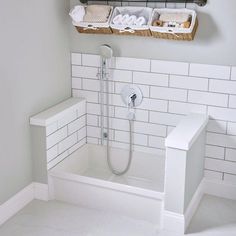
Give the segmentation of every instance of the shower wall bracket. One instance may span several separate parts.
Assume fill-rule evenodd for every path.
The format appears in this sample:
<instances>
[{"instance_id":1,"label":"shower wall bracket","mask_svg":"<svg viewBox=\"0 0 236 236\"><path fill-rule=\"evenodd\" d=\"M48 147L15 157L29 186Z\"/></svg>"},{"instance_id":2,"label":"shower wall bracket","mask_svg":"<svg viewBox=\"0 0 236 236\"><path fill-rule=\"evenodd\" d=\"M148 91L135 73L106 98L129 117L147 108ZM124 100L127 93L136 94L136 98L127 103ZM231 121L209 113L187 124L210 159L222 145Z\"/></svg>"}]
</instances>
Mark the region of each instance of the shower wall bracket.
<instances>
[{"instance_id":1,"label":"shower wall bracket","mask_svg":"<svg viewBox=\"0 0 236 236\"><path fill-rule=\"evenodd\" d=\"M123 3L145 3L147 6L150 3L162 3L166 5L170 3L182 3L186 5L186 4L191 3L195 4L201 7L205 6L207 4L207 0L109 0L105 1L101 0L92 0L92 2L99 2L104 3L104 2L108 4L120 3L120 5L123 5ZM87 4L91 1L89 0L80 0L80 2L84 4Z\"/></svg>"}]
</instances>

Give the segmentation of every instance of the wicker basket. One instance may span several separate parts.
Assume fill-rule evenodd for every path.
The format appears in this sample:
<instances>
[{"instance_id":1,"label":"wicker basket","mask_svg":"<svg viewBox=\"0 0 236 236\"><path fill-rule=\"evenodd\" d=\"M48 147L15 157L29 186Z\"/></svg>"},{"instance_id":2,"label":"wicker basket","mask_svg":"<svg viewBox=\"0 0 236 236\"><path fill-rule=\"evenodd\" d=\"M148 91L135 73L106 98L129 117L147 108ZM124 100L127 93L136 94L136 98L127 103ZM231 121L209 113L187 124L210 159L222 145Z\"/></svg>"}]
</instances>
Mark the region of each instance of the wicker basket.
<instances>
[{"instance_id":1,"label":"wicker basket","mask_svg":"<svg viewBox=\"0 0 236 236\"><path fill-rule=\"evenodd\" d=\"M73 24L76 28L79 33L96 34L112 34L112 31L109 24L110 24L111 16L112 18L113 7L111 7L111 11L108 19L107 22L103 23L97 23L85 22L81 22L75 23L77 22L72 22Z\"/></svg>"},{"instance_id":2,"label":"wicker basket","mask_svg":"<svg viewBox=\"0 0 236 236\"><path fill-rule=\"evenodd\" d=\"M110 23L110 26L114 34L119 35L129 35L144 36L146 37L151 36L151 32L150 31L149 26L151 19L152 12L152 8L136 7L116 7L113 12ZM140 26L132 25L117 25L113 23L113 19L119 14L123 14L121 15L127 14L131 15L142 16L146 18L147 20L147 24L145 25Z\"/></svg>"},{"instance_id":3,"label":"wicker basket","mask_svg":"<svg viewBox=\"0 0 236 236\"><path fill-rule=\"evenodd\" d=\"M181 40L192 41L194 38L197 30L198 24L197 16L195 11L187 9L154 9L150 23L150 29L153 37L158 38L176 40ZM164 27L152 26L153 22L153 21L158 19L161 13L165 13L187 13L192 16L191 17L191 23L189 28L180 28Z\"/></svg>"}]
</instances>

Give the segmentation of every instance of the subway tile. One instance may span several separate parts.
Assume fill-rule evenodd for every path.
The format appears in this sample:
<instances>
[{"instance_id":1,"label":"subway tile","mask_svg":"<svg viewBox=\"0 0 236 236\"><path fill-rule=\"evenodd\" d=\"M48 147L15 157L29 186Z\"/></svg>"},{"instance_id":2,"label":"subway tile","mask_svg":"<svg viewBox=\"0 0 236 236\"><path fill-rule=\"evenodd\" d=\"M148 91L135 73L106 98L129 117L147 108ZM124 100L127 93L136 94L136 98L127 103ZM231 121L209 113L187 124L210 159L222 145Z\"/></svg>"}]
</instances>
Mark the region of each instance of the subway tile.
<instances>
[{"instance_id":1,"label":"subway tile","mask_svg":"<svg viewBox=\"0 0 236 236\"><path fill-rule=\"evenodd\" d=\"M86 122L85 115L77 119L68 125L68 135L69 135L77 131L86 125Z\"/></svg>"},{"instance_id":2,"label":"subway tile","mask_svg":"<svg viewBox=\"0 0 236 236\"><path fill-rule=\"evenodd\" d=\"M128 150L129 148L129 144L128 143L124 143L115 141L111 141L110 143L111 147L116 148Z\"/></svg>"},{"instance_id":3,"label":"subway tile","mask_svg":"<svg viewBox=\"0 0 236 236\"><path fill-rule=\"evenodd\" d=\"M125 57L116 57L115 66L116 69L132 70L137 71L150 71L150 60L146 59L129 58Z\"/></svg>"},{"instance_id":4,"label":"subway tile","mask_svg":"<svg viewBox=\"0 0 236 236\"><path fill-rule=\"evenodd\" d=\"M87 106L87 113L90 114L100 115L100 104L89 103L88 101Z\"/></svg>"},{"instance_id":5,"label":"subway tile","mask_svg":"<svg viewBox=\"0 0 236 236\"><path fill-rule=\"evenodd\" d=\"M78 141L82 140L82 139L86 138L87 134L87 130L86 127L81 128L79 131L78 129L77 135Z\"/></svg>"},{"instance_id":6,"label":"subway tile","mask_svg":"<svg viewBox=\"0 0 236 236\"><path fill-rule=\"evenodd\" d=\"M79 53L71 53L71 61L72 65L81 65L81 54Z\"/></svg>"},{"instance_id":7,"label":"subway tile","mask_svg":"<svg viewBox=\"0 0 236 236\"><path fill-rule=\"evenodd\" d=\"M109 100L110 98L110 104L114 106L118 106L127 107L123 101L122 100L121 96L117 94L111 94Z\"/></svg>"},{"instance_id":8,"label":"subway tile","mask_svg":"<svg viewBox=\"0 0 236 236\"><path fill-rule=\"evenodd\" d=\"M135 120L140 121L146 121L147 123L148 119L148 111L137 109L136 108L135 115ZM115 117L125 119L127 119L128 112L127 108L119 107L115 107Z\"/></svg>"},{"instance_id":9,"label":"subway tile","mask_svg":"<svg viewBox=\"0 0 236 236\"><path fill-rule=\"evenodd\" d=\"M122 131L116 130L115 131L115 135L114 137L115 141L126 143L130 142L129 141L129 132Z\"/></svg>"},{"instance_id":10,"label":"subway tile","mask_svg":"<svg viewBox=\"0 0 236 236\"><path fill-rule=\"evenodd\" d=\"M68 149L68 153L71 154L80 148L85 144L86 144L86 138L84 138L70 148Z\"/></svg>"},{"instance_id":11,"label":"subway tile","mask_svg":"<svg viewBox=\"0 0 236 236\"><path fill-rule=\"evenodd\" d=\"M51 148L47 150L47 162L49 162L55 158L58 154L58 146L56 145Z\"/></svg>"},{"instance_id":12,"label":"subway tile","mask_svg":"<svg viewBox=\"0 0 236 236\"><path fill-rule=\"evenodd\" d=\"M193 76L202 77L219 79L223 79L227 80L230 79L230 67L224 66L213 65L197 64L190 64L190 75Z\"/></svg>"},{"instance_id":13,"label":"subway tile","mask_svg":"<svg viewBox=\"0 0 236 236\"><path fill-rule=\"evenodd\" d=\"M147 135L139 134L135 133L133 136L133 141L134 145L139 145L146 146L148 142L148 137Z\"/></svg>"},{"instance_id":14,"label":"subway tile","mask_svg":"<svg viewBox=\"0 0 236 236\"><path fill-rule=\"evenodd\" d=\"M230 95L229 98L229 107L232 108L236 108L236 96L232 95Z\"/></svg>"},{"instance_id":15,"label":"subway tile","mask_svg":"<svg viewBox=\"0 0 236 236\"><path fill-rule=\"evenodd\" d=\"M100 82L99 80L87 79L83 79L82 86L84 90L96 91L100 91Z\"/></svg>"},{"instance_id":16,"label":"subway tile","mask_svg":"<svg viewBox=\"0 0 236 236\"><path fill-rule=\"evenodd\" d=\"M206 141L207 144L221 146L221 147L225 147L226 145L226 135L222 134L213 133L207 132Z\"/></svg>"},{"instance_id":17,"label":"subway tile","mask_svg":"<svg viewBox=\"0 0 236 236\"><path fill-rule=\"evenodd\" d=\"M62 153L74 145L77 141L77 134L75 133L69 136L58 144L58 149L60 155Z\"/></svg>"},{"instance_id":18,"label":"subway tile","mask_svg":"<svg viewBox=\"0 0 236 236\"><path fill-rule=\"evenodd\" d=\"M87 126L87 136L90 137L101 138L101 129L98 127Z\"/></svg>"},{"instance_id":19,"label":"subway tile","mask_svg":"<svg viewBox=\"0 0 236 236\"><path fill-rule=\"evenodd\" d=\"M208 107L208 114L209 114L211 118L220 120L236 122L236 110L234 109L223 108L215 107Z\"/></svg>"},{"instance_id":20,"label":"subway tile","mask_svg":"<svg viewBox=\"0 0 236 236\"><path fill-rule=\"evenodd\" d=\"M231 162L222 160L207 158L205 158L205 168L211 170L222 172L225 172L231 174L236 174L236 162Z\"/></svg>"},{"instance_id":21,"label":"subway tile","mask_svg":"<svg viewBox=\"0 0 236 236\"><path fill-rule=\"evenodd\" d=\"M225 146L229 148L235 148L236 150L236 136L230 135L226 135L226 142Z\"/></svg>"},{"instance_id":22,"label":"subway tile","mask_svg":"<svg viewBox=\"0 0 236 236\"><path fill-rule=\"evenodd\" d=\"M178 124L183 117L182 115L171 114L167 113L157 112L150 112L150 122L160 124L166 125L175 126Z\"/></svg>"},{"instance_id":23,"label":"subway tile","mask_svg":"<svg viewBox=\"0 0 236 236\"><path fill-rule=\"evenodd\" d=\"M153 99L145 98L144 98L140 106L137 107L140 109L156 111L163 111L163 112L167 111L168 106L168 102L164 100Z\"/></svg>"},{"instance_id":24,"label":"subway tile","mask_svg":"<svg viewBox=\"0 0 236 236\"><path fill-rule=\"evenodd\" d=\"M180 88L187 89L199 90L206 91L208 90L208 79L192 77L184 76L177 76L171 75L170 78L170 87Z\"/></svg>"},{"instance_id":25,"label":"subway tile","mask_svg":"<svg viewBox=\"0 0 236 236\"><path fill-rule=\"evenodd\" d=\"M114 136L115 140L116 141L126 143L130 142L129 141L129 132L115 130L115 138Z\"/></svg>"},{"instance_id":26,"label":"subway tile","mask_svg":"<svg viewBox=\"0 0 236 236\"><path fill-rule=\"evenodd\" d=\"M202 104L210 105L219 106L227 107L228 103L228 96L223 94L212 93L196 91L189 91L188 97L188 101L193 103Z\"/></svg>"},{"instance_id":27,"label":"subway tile","mask_svg":"<svg viewBox=\"0 0 236 236\"><path fill-rule=\"evenodd\" d=\"M138 72L134 72L133 75L133 83L142 84L158 86L168 86L168 75L154 73Z\"/></svg>"},{"instance_id":28,"label":"subway tile","mask_svg":"<svg viewBox=\"0 0 236 236\"><path fill-rule=\"evenodd\" d=\"M234 123L228 122L227 133L228 134L232 135L236 135L236 123Z\"/></svg>"},{"instance_id":29,"label":"subway tile","mask_svg":"<svg viewBox=\"0 0 236 236\"><path fill-rule=\"evenodd\" d=\"M58 128L60 128L68 124L77 118L77 114L76 110L72 110L72 111L66 113L62 118L58 120Z\"/></svg>"},{"instance_id":30,"label":"subway tile","mask_svg":"<svg viewBox=\"0 0 236 236\"><path fill-rule=\"evenodd\" d=\"M98 79L97 75L98 73L98 68L89 67L81 66L72 66L72 77L89 78L94 79Z\"/></svg>"},{"instance_id":31,"label":"subway tile","mask_svg":"<svg viewBox=\"0 0 236 236\"><path fill-rule=\"evenodd\" d=\"M225 159L229 161L233 161L236 162L236 149L232 149L226 148L226 154Z\"/></svg>"},{"instance_id":32,"label":"subway tile","mask_svg":"<svg viewBox=\"0 0 236 236\"><path fill-rule=\"evenodd\" d=\"M114 117L114 113L115 107L113 106L109 106L109 117ZM104 116L107 116L107 109L104 109Z\"/></svg>"},{"instance_id":33,"label":"subway tile","mask_svg":"<svg viewBox=\"0 0 236 236\"><path fill-rule=\"evenodd\" d=\"M224 181L228 183L234 184L235 186L236 182L236 175L226 174L225 172L224 177Z\"/></svg>"},{"instance_id":34,"label":"subway tile","mask_svg":"<svg viewBox=\"0 0 236 236\"><path fill-rule=\"evenodd\" d=\"M85 98L87 102L89 102L98 103L99 101L99 93L94 91L81 90L73 89L72 91L73 97L81 97Z\"/></svg>"},{"instance_id":35,"label":"subway tile","mask_svg":"<svg viewBox=\"0 0 236 236\"><path fill-rule=\"evenodd\" d=\"M227 123L225 121L213 120L209 120L208 123L207 127L207 131L219 133L226 133Z\"/></svg>"},{"instance_id":36,"label":"subway tile","mask_svg":"<svg viewBox=\"0 0 236 236\"><path fill-rule=\"evenodd\" d=\"M51 134L57 130L58 129L58 125L57 122L55 122L47 126L46 127L46 134L47 136Z\"/></svg>"},{"instance_id":37,"label":"subway tile","mask_svg":"<svg viewBox=\"0 0 236 236\"><path fill-rule=\"evenodd\" d=\"M115 87L114 89L115 85L115 82L111 81L108 81L108 93L115 93ZM107 91L107 83L104 83L103 86L103 90L105 94ZM100 85L99 86L100 88Z\"/></svg>"},{"instance_id":38,"label":"subway tile","mask_svg":"<svg viewBox=\"0 0 236 236\"><path fill-rule=\"evenodd\" d=\"M136 151L146 153L152 154L157 156L158 159L158 156L162 156L161 157L165 156L165 150L156 148L148 147L149 146L144 146L134 145L133 147L134 151Z\"/></svg>"},{"instance_id":39,"label":"subway tile","mask_svg":"<svg viewBox=\"0 0 236 236\"><path fill-rule=\"evenodd\" d=\"M236 136L221 134L213 133L209 133L208 131L207 136L207 144L214 145L216 145L224 147L232 148L236 148Z\"/></svg>"},{"instance_id":40,"label":"subway tile","mask_svg":"<svg viewBox=\"0 0 236 236\"><path fill-rule=\"evenodd\" d=\"M94 126L98 126L98 116L96 115L87 114L87 125Z\"/></svg>"},{"instance_id":41,"label":"subway tile","mask_svg":"<svg viewBox=\"0 0 236 236\"><path fill-rule=\"evenodd\" d=\"M111 80L115 81L124 82L128 83L129 81L131 84L132 80L132 72L130 71L126 71L111 69L110 72L111 73L110 76Z\"/></svg>"},{"instance_id":42,"label":"subway tile","mask_svg":"<svg viewBox=\"0 0 236 236\"><path fill-rule=\"evenodd\" d=\"M150 96L151 98L155 98L171 100L178 101L186 101L187 99L187 90L179 89L170 88L160 87L153 87L153 86L151 87Z\"/></svg>"},{"instance_id":43,"label":"subway tile","mask_svg":"<svg viewBox=\"0 0 236 236\"><path fill-rule=\"evenodd\" d=\"M82 79L80 78L73 77L72 80L72 89L82 89Z\"/></svg>"},{"instance_id":44,"label":"subway tile","mask_svg":"<svg viewBox=\"0 0 236 236\"><path fill-rule=\"evenodd\" d=\"M224 159L224 154L225 152L223 147L214 146L208 145L206 145L205 153L206 157L209 157L219 159Z\"/></svg>"},{"instance_id":45,"label":"subway tile","mask_svg":"<svg viewBox=\"0 0 236 236\"><path fill-rule=\"evenodd\" d=\"M210 79L209 87L209 91L216 92L231 94L236 94L236 81L230 81L218 80Z\"/></svg>"},{"instance_id":46,"label":"subway tile","mask_svg":"<svg viewBox=\"0 0 236 236\"><path fill-rule=\"evenodd\" d=\"M231 80L236 80L236 67L232 67L231 72Z\"/></svg>"},{"instance_id":47,"label":"subway tile","mask_svg":"<svg viewBox=\"0 0 236 236\"><path fill-rule=\"evenodd\" d=\"M150 147L156 148L165 149L165 138L162 137L150 136L149 137L148 143Z\"/></svg>"},{"instance_id":48,"label":"subway tile","mask_svg":"<svg viewBox=\"0 0 236 236\"><path fill-rule=\"evenodd\" d=\"M130 140L129 134L130 136L129 132L115 130L115 141L129 143L129 138ZM137 133L133 134L133 144L138 145L143 145L143 146L147 145L147 139L148 141L147 135L139 134L135 134Z\"/></svg>"},{"instance_id":49,"label":"subway tile","mask_svg":"<svg viewBox=\"0 0 236 236\"><path fill-rule=\"evenodd\" d=\"M169 110L167 110L171 113L181 114L185 115L191 113L191 112L198 113L206 114L207 112L207 106L205 105L196 104L180 102L169 101Z\"/></svg>"},{"instance_id":50,"label":"subway tile","mask_svg":"<svg viewBox=\"0 0 236 236\"><path fill-rule=\"evenodd\" d=\"M99 55L87 54L82 54L82 65L85 66L89 66L100 67L100 57Z\"/></svg>"},{"instance_id":51,"label":"subway tile","mask_svg":"<svg viewBox=\"0 0 236 236\"><path fill-rule=\"evenodd\" d=\"M110 119L110 125L112 129L122 130L126 131L129 131L129 122L128 120L120 119L119 119L114 118Z\"/></svg>"},{"instance_id":52,"label":"subway tile","mask_svg":"<svg viewBox=\"0 0 236 236\"><path fill-rule=\"evenodd\" d=\"M69 155L68 151L65 151L65 152L55 158L47 164L47 169L49 170L62 161Z\"/></svg>"},{"instance_id":53,"label":"subway tile","mask_svg":"<svg viewBox=\"0 0 236 236\"><path fill-rule=\"evenodd\" d=\"M134 132L139 133L141 133L149 135L153 135L157 136L166 137L166 126L162 125L148 123L140 122L135 121L134 124Z\"/></svg>"},{"instance_id":54,"label":"subway tile","mask_svg":"<svg viewBox=\"0 0 236 236\"><path fill-rule=\"evenodd\" d=\"M113 106L109 106L109 117L114 117L114 107ZM104 112L104 123L108 121L106 121L107 117L107 109L105 109ZM99 118L99 125L101 122L101 116L97 117Z\"/></svg>"},{"instance_id":55,"label":"subway tile","mask_svg":"<svg viewBox=\"0 0 236 236\"><path fill-rule=\"evenodd\" d=\"M87 137L87 143L90 144L94 144L98 145L99 143L99 139L97 138L91 137Z\"/></svg>"},{"instance_id":56,"label":"subway tile","mask_svg":"<svg viewBox=\"0 0 236 236\"><path fill-rule=\"evenodd\" d=\"M48 149L53 146L67 137L67 127L63 127L65 128L60 129L47 137L46 140L47 145L47 149Z\"/></svg>"},{"instance_id":57,"label":"subway tile","mask_svg":"<svg viewBox=\"0 0 236 236\"><path fill-rule=\"evenodd\" d=\"M223 173L221 172L212 171L208 170L205 170L204 173L205 178L215 180L213 179L218 180L222 180L223 178Z\"/></svg>"},{"instance_id":58,"label":"subway tile","mask_svg":"<svg viewBox=\"0 0 236 236\"><path fill-rule=\"evenodd\" d=\"M81 116L86 114L86 102L84 99L84 101L79 103L76 108L77 116L77 117L81 117Z\"/></svg>"},{"instance_id":59,"label":"subway tile","mask_svg":"<svg viewBox=\"0 0 236 236\"><path fill-rule=\"evenodd\" d=\"M188 75L188 69L189 65L188 63L178 62L165 61L157 60L152 60L151 63L151 72L154 72L167 74L184 75Z\"/></svg>"}]
</instances>

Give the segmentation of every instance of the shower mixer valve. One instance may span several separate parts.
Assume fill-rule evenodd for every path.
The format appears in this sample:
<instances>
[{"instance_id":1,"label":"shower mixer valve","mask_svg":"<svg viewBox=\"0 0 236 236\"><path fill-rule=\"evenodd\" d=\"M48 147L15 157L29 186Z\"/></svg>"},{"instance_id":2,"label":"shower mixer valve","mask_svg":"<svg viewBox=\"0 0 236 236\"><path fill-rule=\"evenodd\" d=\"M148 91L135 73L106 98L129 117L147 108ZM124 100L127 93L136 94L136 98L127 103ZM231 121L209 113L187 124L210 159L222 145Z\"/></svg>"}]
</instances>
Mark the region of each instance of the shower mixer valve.
<instances>
[{"instance_id":1,"label":"shower mixer valve","mask_svg":"<svg viewBox=\"0 0 236 236\"><path fill-rule=\"evenodd\" d=\"M134 85L127 85L125 86L124 86L121 92L121 97L123 101L128 108L134 108L140 105L142 101L143 97L142 93L139 87Z\"/></svg>"}]
</instances>

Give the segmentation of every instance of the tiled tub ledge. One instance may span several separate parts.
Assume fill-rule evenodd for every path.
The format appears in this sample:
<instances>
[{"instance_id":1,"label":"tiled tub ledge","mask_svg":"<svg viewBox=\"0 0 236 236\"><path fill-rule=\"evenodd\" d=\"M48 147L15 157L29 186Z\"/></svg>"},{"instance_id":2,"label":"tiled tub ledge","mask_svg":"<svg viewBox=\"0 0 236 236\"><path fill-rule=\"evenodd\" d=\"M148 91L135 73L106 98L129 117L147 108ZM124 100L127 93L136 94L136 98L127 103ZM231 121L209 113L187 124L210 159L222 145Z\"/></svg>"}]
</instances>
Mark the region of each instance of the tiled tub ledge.
<instances>
[{"instance_id":1,"label":"tiled tub ledge","mask_svg":"<svg viewBox=\"0 0 236 236\"><path fill-rule=\"evenodd\" d=\"M31 130L32 152L33 157L34 177L35 181L43 183L47 183L47 170L49 170L68 156L86 143L86 100L82 98L70 98L30 118Z\"/></svg>"}]
</instances>

